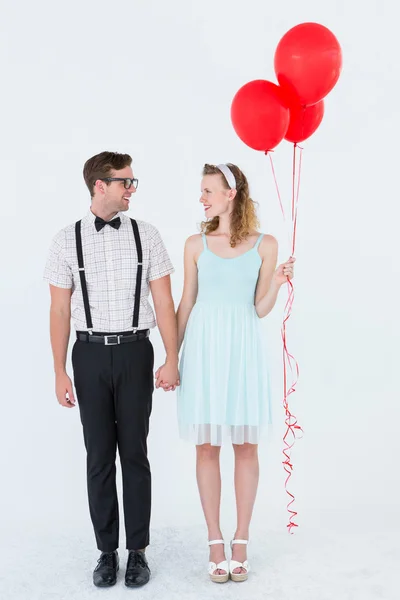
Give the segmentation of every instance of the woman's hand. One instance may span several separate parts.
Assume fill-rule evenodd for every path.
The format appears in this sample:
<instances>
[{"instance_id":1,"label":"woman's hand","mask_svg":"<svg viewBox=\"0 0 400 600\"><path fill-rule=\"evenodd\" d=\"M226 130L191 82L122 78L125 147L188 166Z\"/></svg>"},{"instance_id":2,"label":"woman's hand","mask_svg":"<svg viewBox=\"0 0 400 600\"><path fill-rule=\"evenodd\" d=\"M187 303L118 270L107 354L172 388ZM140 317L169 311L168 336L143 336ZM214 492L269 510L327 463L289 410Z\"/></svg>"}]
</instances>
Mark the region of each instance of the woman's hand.
<instances>
[{"instance_id":1,"label":"woman's hand","mask_svg":"<svg viewBox=\"0 0 400 600\"><path fill-rule=\"evenodd\" d=\"M297 260L292 256L288 261L278 266L273 275L273 280L276 284L280 286L287 282L287 281L292 279L294 275L294 262Z\"/></svg>"},{"instance_id":2,"label":"woman's hand","mask_svg":"<svg viewBox=\"0 0 400 600\"><path fill-rule=\"evenodd\" d=\"M169 362L168 359L164 365L163 365L156 371L155 376L156 381L155 386L157 389L161 387L165 391L175 391L176 387L180 386L180 378L177 361L173 361Z\"/></svg>"}]
</instances>

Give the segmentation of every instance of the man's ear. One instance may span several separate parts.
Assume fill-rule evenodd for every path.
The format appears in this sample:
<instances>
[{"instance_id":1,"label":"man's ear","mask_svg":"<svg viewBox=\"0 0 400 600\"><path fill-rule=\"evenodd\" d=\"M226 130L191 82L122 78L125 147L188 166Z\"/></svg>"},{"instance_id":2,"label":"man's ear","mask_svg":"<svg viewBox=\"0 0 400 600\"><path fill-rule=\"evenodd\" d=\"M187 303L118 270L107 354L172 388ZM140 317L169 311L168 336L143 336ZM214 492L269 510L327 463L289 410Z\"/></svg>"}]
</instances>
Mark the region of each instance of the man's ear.
<instances>
[{"instance_id":1,"label":"man's ear","mask_svg":"<svg viewBox=\"0 0 400 600\"><path fill-rule=\"evenodd\" d=\"M102 181L98 179L95 183L94 185L95 189L101 193L105 193L104 185L106 185Z\"/></svg>"}]
</instances>

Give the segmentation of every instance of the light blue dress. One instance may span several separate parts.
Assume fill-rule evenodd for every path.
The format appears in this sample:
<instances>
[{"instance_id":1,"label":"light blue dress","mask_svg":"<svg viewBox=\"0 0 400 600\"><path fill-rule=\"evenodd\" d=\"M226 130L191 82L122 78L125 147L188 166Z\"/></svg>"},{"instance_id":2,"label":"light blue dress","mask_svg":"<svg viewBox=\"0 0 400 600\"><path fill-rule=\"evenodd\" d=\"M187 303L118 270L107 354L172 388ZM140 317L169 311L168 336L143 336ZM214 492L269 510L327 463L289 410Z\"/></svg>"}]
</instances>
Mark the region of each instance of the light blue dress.
<instances>
[{"instance_id":1,"label":"light blue dress","mask_svg":"<svg viewBox=\"0 0 400 600\"><path fill-rule=\"evenodd\" d=\"M177 388L179 430L182 437L198 444L208 443L220 446L227 432L234 444L258 443L261 427L271 421L269 377L261 322L255 310L255 292L262 260L257 250L264 234L260 235L254 247L245 253L233 258L221 258L208 249L206 237L203 233L203 250L198 260L198 296L187 323L180 363L181 386Z\"/></svg>"}]
</instances>

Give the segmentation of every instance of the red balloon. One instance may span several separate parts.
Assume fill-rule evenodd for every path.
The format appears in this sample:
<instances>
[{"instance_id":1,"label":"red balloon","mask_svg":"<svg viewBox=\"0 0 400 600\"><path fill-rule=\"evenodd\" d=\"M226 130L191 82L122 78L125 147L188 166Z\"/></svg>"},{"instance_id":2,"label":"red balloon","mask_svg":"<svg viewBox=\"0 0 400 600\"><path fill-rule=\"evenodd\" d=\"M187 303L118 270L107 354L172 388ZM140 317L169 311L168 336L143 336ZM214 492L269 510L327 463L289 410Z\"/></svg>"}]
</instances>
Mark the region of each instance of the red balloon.
<instances>
[{"instance_id":1,"label":"red balloon","mask_svg":"<svg viewBox=\"0 0 400 600\"><path fill-rule=\"evenodd\" d=\"M255 80L246 84L236 93L231 106L231 118L234 129L242 141L253 149L267 152L277 146L283 139L289 125L290 114L281 89L276 85L266 80Z\"/></svg>"},{"instance_id":2,"label":"red balloon","mask_svg":"<svg viewBox=\"0 0 400 600\"><path fill-rule=\"evenodd\" d=\"M276 49L274 62L276 75L281 86L295 94L300 104L305 105L312 105L320 101L330 92L337 82L342 68L342 52L338 41L332 32L325 27L316 23L304 23L294 27L283 36Z\"/></svg>"},{"instance_id":3,"label":"red balloon","mask_svg":"<svg viewBox=\"0 0 400 600\"><path fill-rule=\"evenodd\" d=\"M314 105L306 107L299 105L293 105L290 109L290 122L289 127L285 135L285 140L295 143L299 143L309 138L318 128L324 116L324 102L323 100Z\"/></svg>"}]
</instances>

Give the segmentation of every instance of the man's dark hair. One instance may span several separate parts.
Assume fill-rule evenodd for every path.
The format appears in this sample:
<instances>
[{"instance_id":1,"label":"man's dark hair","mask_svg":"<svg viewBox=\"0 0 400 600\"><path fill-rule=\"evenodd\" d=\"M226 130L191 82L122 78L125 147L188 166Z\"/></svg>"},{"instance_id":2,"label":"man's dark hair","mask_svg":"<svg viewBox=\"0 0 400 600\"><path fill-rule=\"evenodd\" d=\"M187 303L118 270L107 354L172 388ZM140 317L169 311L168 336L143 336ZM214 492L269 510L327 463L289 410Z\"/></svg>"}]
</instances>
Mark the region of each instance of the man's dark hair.
<instances>
[{"instance_id":1,"label":"man's dark hair","mask_svg":"<svg viewBox=\"0 0 400 600\"><path fill-rule=\"evenodd\" d=\"M83 171L83 176L92 198L94 194L94 188L95 182L99 179L103 179L112 176L112 171L119 170L131 165L132 161L131 155L105 151L92 157L86 161Z\"/></svg>"}]
</instances>

